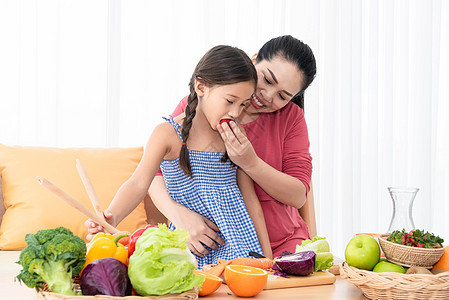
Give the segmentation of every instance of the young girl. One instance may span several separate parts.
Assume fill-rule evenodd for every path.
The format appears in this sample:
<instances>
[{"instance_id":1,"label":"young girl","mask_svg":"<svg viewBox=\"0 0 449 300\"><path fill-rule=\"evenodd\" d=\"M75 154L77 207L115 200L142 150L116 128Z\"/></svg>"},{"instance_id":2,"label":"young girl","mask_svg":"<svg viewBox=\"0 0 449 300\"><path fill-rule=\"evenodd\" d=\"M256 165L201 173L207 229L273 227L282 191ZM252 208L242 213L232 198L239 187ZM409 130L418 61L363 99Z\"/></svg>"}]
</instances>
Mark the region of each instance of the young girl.
<instances>
[{"instance_id":1,"label":"young girl","mask_svg":"<svg viewBox=\"0 0 449 300\"><path fill-rule=\"evenodd\" d=\"M227 157L224 144L217 129L222 119L233 119L238 117L254 92L257 81L257 73L250 59L242 50L228 46L216 46L207 52L198 63L189 82L190 91L185 112L179 116L166 118L167 122L157 125L147 143L143 157L131 178L122 185L108 208L116 216L120 210L128 212L130 207L144 198L156 173L161 166L168 192L175 201L214 221L220 229L222 238L226 241L225 245L203 257L197 257L199 269L205 264L216 263L219 258L228 260L238 257L247 257L249 251L263 252L264 256L271 257L271 250L262 210L251 179L234 165Z\"/></svg>"}]
</instances>

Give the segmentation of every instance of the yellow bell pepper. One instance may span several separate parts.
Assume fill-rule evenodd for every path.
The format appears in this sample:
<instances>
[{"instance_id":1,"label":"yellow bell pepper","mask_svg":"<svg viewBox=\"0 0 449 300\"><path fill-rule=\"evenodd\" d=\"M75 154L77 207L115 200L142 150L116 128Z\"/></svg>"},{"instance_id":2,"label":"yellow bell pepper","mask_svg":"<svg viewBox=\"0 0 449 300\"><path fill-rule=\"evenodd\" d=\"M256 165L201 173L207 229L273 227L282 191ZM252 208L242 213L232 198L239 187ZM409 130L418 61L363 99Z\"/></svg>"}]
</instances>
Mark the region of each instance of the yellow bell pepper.
<instances>
[{"instance_id":1,"label":"yellow bell pepper","mask_svg":"<svg viewBox=\"0 0 449 300\"><path fill-rule=\"evenodd\" d=\"M91 244L97 239L101 237L105 237L109 239L114 240L114 236L110 234L102 232L98 232L100 233L95 234L92 240L91 239Z\"/></svg>"},{"instance_id":2,"label":"yellow bell pepper","mask_svg":"<svg viewBox=\"0 0 449 300\"><path fill-rule=\"evenodd\" d=\"M87 251L85 264L84 268L89 264L95 260L103 258L107 258L111 257L115 258L125 264L127 264L128 256L128 252L126 248L121 244L116 242L125 235L121 235L115 238L111 234L99 233L98 232L92 240Z\"/></svg>"}]
</instances>

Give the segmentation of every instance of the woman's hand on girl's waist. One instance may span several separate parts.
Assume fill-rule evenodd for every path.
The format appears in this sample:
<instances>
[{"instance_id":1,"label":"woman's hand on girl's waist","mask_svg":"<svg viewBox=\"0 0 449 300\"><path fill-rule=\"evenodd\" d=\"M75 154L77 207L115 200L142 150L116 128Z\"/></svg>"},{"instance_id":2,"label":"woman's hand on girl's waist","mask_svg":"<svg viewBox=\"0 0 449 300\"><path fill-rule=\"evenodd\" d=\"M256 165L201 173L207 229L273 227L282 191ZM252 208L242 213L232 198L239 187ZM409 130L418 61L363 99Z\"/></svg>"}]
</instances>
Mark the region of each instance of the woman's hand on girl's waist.
<instances>
[{"instance_id":1,"label":"woman's hand on girl's waist","mask_svg":"<svg viewBox=\"0 0 449 300\"><path fill-rule=\"evenodd\" d=\"M210 252L205 246L209 247L211 249L218 250L219 245L224 245L225 241L218 235L219 230L218 226L207 218L197 213L186 208L183 213L178 214L176 221L172 220L175 226L186 230L189 234L189 238L186 243L189 249L192 253L201 257L210 253Z\"/></svg>"}]
</instances>

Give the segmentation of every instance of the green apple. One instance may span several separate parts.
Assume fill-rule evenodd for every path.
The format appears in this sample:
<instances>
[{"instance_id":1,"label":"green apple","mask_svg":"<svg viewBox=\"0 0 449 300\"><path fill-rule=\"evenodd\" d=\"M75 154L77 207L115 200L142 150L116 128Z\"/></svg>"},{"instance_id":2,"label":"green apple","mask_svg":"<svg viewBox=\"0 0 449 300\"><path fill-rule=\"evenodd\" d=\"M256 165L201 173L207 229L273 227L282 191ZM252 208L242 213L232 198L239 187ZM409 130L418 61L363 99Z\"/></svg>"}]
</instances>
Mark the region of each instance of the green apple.
<instances>
[{"instance_id":1,"label":"green apple","mask_svg":"<svg viewBox=\"0 0 449 300\"><path fill-rule=\"evenodd\" d=\"M368 235L358 235L351 239L347 245L345 251L345 258L347 263L351 266L361 269L370 270L370 272L379 261L380 257L380 248L378 243L375 238Z\"/></svg>"},{"instance_id":2,"label":"green apple","mask_svg":"<svg viewBox=\"0 0 449 300\"><path fill-rule=\"evenodd\" d=\"M400 265L389 262L382 261L378 263L377 263L373 269L372 271L375 272L389 272L406 273L406 272L405 268Z\"/></svg>"}]
</instances>

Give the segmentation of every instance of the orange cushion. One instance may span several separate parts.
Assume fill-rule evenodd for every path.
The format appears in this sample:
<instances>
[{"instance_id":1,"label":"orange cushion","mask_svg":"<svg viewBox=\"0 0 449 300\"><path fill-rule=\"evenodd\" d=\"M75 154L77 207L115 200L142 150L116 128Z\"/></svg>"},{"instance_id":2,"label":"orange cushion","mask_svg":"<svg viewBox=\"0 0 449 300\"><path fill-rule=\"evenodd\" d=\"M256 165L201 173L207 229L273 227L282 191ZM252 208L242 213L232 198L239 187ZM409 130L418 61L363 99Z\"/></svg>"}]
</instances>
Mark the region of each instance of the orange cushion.
<instances>
[{"instance_id":1,"label":"orange cushion","mask_svg":"<svg viewBox=\"0 0 449 300\"><path fill-rule=\"evenodd\" d=\"M92 211L94 210L77 170L75 158L79 158L85 167L103 209L107 208L121 185L131 176L138 164L143 154L143 148L69 148L65 149L59 148L7 146L0 144L0 173L2 177L2 188L5 208L6 208L0 228L0 250L22 250L26 245L24 238L27 233L34 233L41 229L53 228L63 226L73 231L75 235L85 239L88 230L83 225L87 218L38 183L36 179L37 176L46 178L74 198L82 203ZM118 229L132 232L138 228L145 226L147 219L143 202L132 213L119 224Z\"/></svg>"}]
</instances>

